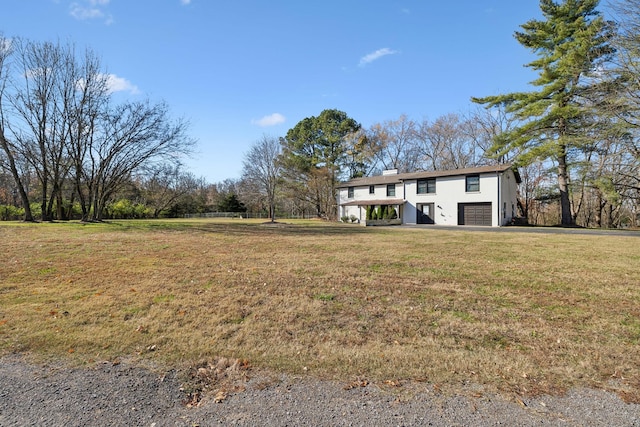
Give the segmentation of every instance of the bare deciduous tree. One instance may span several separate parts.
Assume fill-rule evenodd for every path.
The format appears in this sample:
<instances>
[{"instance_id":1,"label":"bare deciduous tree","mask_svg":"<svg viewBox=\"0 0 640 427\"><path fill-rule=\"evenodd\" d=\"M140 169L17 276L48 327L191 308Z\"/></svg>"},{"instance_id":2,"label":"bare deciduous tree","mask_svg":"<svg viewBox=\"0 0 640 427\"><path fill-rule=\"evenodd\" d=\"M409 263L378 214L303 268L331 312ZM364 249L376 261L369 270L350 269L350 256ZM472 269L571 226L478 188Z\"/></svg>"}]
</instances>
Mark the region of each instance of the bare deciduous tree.
<instances>
[{"instance_id":1,"label":"bare deciduous tree","mask_svg":"<svg viewBox=\"0 0 640 427\"><path fill-rule=\"evenodd\" d=\"M458 114L448 114L438 118L432 123L425 119L416 127L416 137L418 149L424 160L425 169L432 170L443 170L464 168L475 165L476 152L466 132L464 120Z\"/></svg>"},{"instance_id":2,"label":"bare deciduous tree","mask_svg":"<svg viewBox=\"0 0 640 427\"><path fill-rule=\"evenodd\" d=\"M34 221L30 206L28 194L25 183L23 179L24 175L20 167L21 159L19 148L16 143L12 138L8 125L9 115L8 110L10 103L7 102L7 86L10 82L9 77L11 73L10 60L13 53L13 49L12 40L5 38L0 33L0 147L3 149L4 157L3 167L9 170L13 178L25 212L24 217L24 221Z\"/></svg>"},{"instance_id":3,"label":"bare deciduous tree","mask_svg":"<svg viewBox=\"0 0 640 427\"><path fill-rule=\"evenodd\" d=\"M95 54L88 49L80 60L73 45L34 42L18 39L9 40L0 37L0 145L5 155L5 164L12 174L25 209L25 220L33 220L28 193L22 178L32 170L38 180L43 220L67 218L69 212L64 208L71 205L77 195L83 214L83 220L100 220L109 198L145 168L157 163L178 161L180 156L188 153L193 143L186 135L187 123L183 120L171 120L166 103L128 102L116 107L111 106L108 78ZM13 69L9 70L9 59L13 60ZM19 169L26 164L27 170Z\"/></svg>"},{"instance_id":4,"label":"bare deciduous tree","mask_svg":"<svg viewBox=\"0 0 640 427\"><path fill-rule=\"evenodd\" d=\"M281 142L276 138L264 135L260 140L255 143L245 155L243 163L243 180L256 192L255 196L259 198L264 198L267 204L271 221L275 222L276 198L276 190L281 177L282 168L279 159L281 152Z\"/></svg>"},{"instance_id":5,"label":"bare deciduous tree","mask_svg":"<svg viewBox=\"0 0 640 427\"><path fill-rule=\"evenodd\" d=\"M92 169L85 173L85 179L92 203L92 220L100 221L105 207L111 196L127 184L134 173L155 163L179 161L180 156L188 153L194 142L186 133L188 123L182 120L172 121L169 115L169 107L164 103L153 104L148 101L126 103L106 111L100 120L99 128L92 138L93 144L87 155Z\"/></svg>"},{"instance_id":6,"label":"bare deciduous tree","mask_svg":"<svg viewBox=\"0 0 640 427\"><path fill-rule=\"evenodd\" d=\"M37 43L20 39L12 39L11 44L14 48L15 77L11 83L12 90L8 97L12 114L6 123L14 142L15 152L23 158L35 172L40 184L42 220L52 220L53 203L70 168L65 158L65 147L63 137L67 115L63 106L63 98L65 94L66 72L72 67L69 63L73 58L72 47L51 43Z\"/></svg>"},{"instance_id":7,"label":"bare deciduous tree","mask_svg":"<svg viewBox=\"0 0 640 427\"><path fill-rule=\"evenodd\" d=\"M140 189L144 197L144 201L145 205L153 210L152 214L154 218L158 218L162 212L167 210L178 203L182 198L188 195L195 195L202 186L202 183L191 174L183 172L180 165L170 164L160 164L147 170L143 176L140 185Z\"/></svg>"},{"instance_id":8,"label":"bare deciduous tree","mask_svg":"<svg viewBox=\"0 0 640 427\"><path fill-rule=\"evenodd\" d=\"M494 153L490 151L496 138L505 133L513 129L515 118L511 115L507 114L503 106L499 106L491 109L479 108L469 114L467 118L462 124L463 132L467 137L469 142L473 147L473 164L476 165L497 163L499 164L512 162L516 153Z\"/></svg>"},{"instance_id":9,"label":"bare deciduous tree","mask_svg":"<svg viewBox=\"0 0 640 427\"><path fill-rule=\"evenodd\" d=\"M403 114L396 120L389 120L379 123L373 124L367 131L367 141L370 148L370 152L378 164L384 169L397 169L401 172L407 172L415 170L419 167L420 162L418 158L414 139L416 134L415 123Z\"/></svg>"}]
</instances>

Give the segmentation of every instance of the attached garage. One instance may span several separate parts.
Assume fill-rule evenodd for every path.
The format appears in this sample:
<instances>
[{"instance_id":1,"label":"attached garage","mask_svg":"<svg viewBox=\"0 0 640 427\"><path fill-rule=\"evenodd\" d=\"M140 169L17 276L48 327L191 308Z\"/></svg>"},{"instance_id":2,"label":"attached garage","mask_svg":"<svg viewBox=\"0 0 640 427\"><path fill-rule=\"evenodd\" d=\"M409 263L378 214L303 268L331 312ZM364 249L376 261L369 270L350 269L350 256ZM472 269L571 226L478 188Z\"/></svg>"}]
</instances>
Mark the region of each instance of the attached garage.
<instances>
[{"instance_id":1,"label":"attached garage","mask_svg":"<svg viewBox=\"0 0 640 427\"><path fill-rule=\"evenodd\" d=\"M492 226L492 206L491 202L487 202L483 203L458 203L458 225Z\"/></svg>"}]
</instances>

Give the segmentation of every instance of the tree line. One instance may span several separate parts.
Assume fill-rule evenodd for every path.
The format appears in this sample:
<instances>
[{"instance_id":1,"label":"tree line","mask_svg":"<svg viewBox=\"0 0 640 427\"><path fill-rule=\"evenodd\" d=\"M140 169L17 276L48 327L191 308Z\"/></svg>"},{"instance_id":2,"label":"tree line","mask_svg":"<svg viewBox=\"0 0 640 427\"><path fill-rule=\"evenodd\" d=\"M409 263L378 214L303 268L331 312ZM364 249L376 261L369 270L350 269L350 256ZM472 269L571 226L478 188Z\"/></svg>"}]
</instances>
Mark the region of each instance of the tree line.
<instances>
[{"instance_id":1,"label":"tree line","mask_svg":"<svg viewBox=\"0 0 640 427\"><path fill-rule=\"evenodd\" d=\"M194 142L187 134L187 121L171 118L167 103L146 101L115 103L110 85L110 77L104 70L96 54L89 50L77 53L74 45L0 37L0 162L5 180L11 179L11 190L4 189L4 199L20 203L25 221L34 221L33 209L37 209L42 220L69 219L75 207L84 221L102 220L109 202L133 180L179 164L182 156L188 153Z\"/></svg>"},{"instance_id":2,"label":"tree line","mask_svg":"<svg viewBox=\"0 0 640 427\"><path fill-rule=\"evenodd\" d=\"M450 113L434 119L415 119L404 115L365 127L339 109L328 109L302 120L282 136L263 136L245 153L242 177L211 185L183 170L181 163L195 142L187 136L188 122L171 117L167 104L147 101L115 104L109 85L109 77L90 49L78 56L74 46L0 38L0 211L19 206L25 220L33 220L35 213L44 220L78 217L86 221L114 217L156 217L220 211L264 213L273 220L281 214L336 218L336 187L346 179L377 174L386 169L406 171L455 169L498 163L513 163L520 171L519 212L532 223L608 227L639 226L640 202L640 0L619 0L609 5L610 19L605 19L596 0L540 0L542 18L526 21L514 35L518 42L536 57L527 66L538 74L531 91L470 98L478 107L467 113Z\"/></svg>"},{"instance_id":3,"label":"tree line","mask_svg":"<svg viewBox=\"0 0 640 427\"><path fill-rule=\"evenodd\" d=\"M325 110L319 116L304 119L279 140L282 152L271 159L282 167L281 192L286 197L296 197L314 207L317 215L335 216L335 190L338 179L369 175L383 169L406 171L455 169L497 162L511 162L518 168L523 178L519 200L520 214L533 223L609 227L638 226L640 216L640 0L620 0L609 5L613 19L607 21L598 9L599 0L540 0L543 19L533 19L523 24L515 34L517 41L537 57L526 66L537 72L538 78L532 82L533 91L472 98L473 102L486 107L465 117L451 113L433 120L414 121L405 116L375 124L367 130L338 110ZM245 165L245 177L254 182L261 173L249 161ZM276 148L276 142L263 139L252 150L253 157L268 145ZM270 194L277 180L271 180Z\"/></svg>"}]
</instances>

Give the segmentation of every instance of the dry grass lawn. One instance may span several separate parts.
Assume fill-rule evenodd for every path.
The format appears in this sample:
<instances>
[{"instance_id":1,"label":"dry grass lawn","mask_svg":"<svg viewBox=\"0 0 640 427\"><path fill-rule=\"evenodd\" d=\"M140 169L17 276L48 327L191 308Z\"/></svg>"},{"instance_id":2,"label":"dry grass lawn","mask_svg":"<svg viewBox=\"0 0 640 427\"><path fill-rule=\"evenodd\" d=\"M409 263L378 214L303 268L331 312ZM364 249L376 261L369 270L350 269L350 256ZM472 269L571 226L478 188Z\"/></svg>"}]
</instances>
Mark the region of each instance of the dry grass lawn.
<instances>
[{"instance_id":1,"label":"dry grass lawn","mask_svg":"<svg viewBox=\"0 0 640 427\"><path fill-rule=\"evenodd\" d=\"M23 352L36 357L55 357L78 363L125 358L167 366L187 367L223 356L245 360L256 369L343 380L396 384L411 380L449 387L472 382L497 390L519 393L560 392L570 387L583 386L613 390L629 401L640 402L640 238L617 236L475 232L430 229L372 228L308 221L272 226L245 220L184 220L176 221L120 221L97 225L0 223L0 353Z\"/></svg>"}]
</instances>

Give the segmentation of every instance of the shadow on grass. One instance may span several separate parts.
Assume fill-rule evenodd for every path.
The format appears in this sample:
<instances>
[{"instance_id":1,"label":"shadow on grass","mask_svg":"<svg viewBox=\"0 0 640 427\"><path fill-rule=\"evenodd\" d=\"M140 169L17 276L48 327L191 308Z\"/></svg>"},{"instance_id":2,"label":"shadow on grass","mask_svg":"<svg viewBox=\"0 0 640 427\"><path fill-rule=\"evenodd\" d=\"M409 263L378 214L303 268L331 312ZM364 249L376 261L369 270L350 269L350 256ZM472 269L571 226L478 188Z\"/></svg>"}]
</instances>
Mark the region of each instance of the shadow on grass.
<instances>
[{"instance_id":1,"label":"shadow on grass","mask_svg":"<svg viewBox=\"0 0 640 427\"><path fill-rule=\"evenodd\" d=\"M291 234L298 235L332 235L361 234L371 231L363 226L323 222L315 224L307 222L302 223L278 222L247 223L243 222L218 222L158 220L133 220L129 221L105 221L103 225L117 227L124 231L142 230L171 232L176 231L189 231L211 233L219 233L241 235L254 235L258 234L273 235Z\"/></svg>"}]
</instances>

